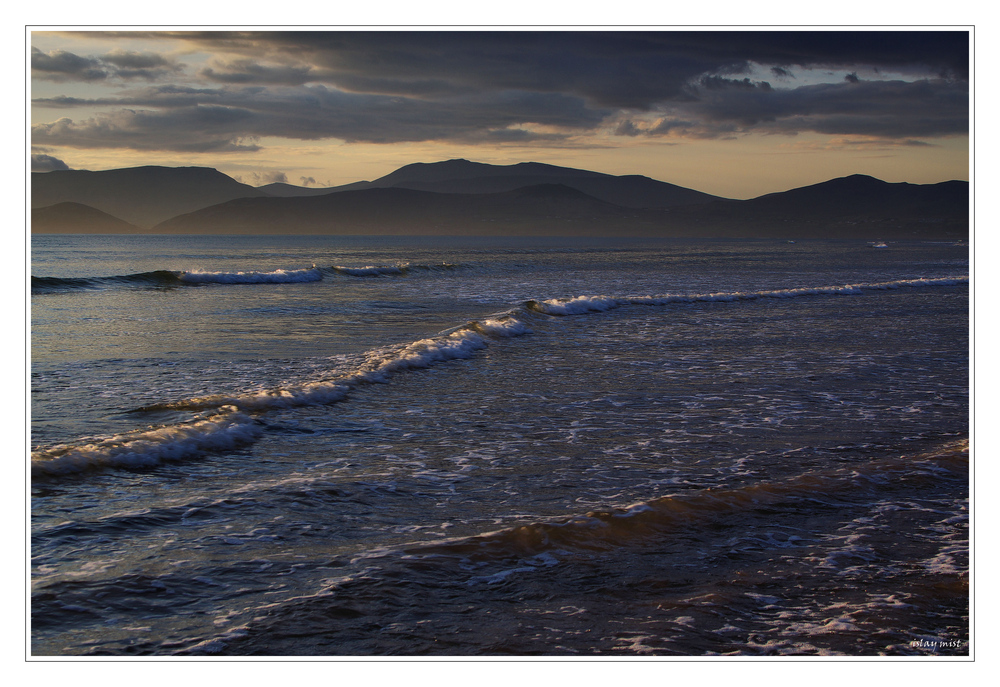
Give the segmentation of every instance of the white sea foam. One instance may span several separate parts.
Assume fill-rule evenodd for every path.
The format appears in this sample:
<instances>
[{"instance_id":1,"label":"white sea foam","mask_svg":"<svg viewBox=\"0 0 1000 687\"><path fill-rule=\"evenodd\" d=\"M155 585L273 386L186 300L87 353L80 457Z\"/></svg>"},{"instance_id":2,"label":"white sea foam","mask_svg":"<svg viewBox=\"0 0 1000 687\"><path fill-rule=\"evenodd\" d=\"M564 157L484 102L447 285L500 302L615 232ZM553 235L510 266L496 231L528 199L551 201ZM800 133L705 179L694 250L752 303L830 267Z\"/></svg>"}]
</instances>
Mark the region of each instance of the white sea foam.
<instances>
[{"instance_id":1,"label":"white sea foam","mask_svg":"<svg viewBox=\"0 0 1000 687\"><path fill-rule=\"evenodd\" d=\"M32 476L47 476L77 473L102 468L130 468L155 466L167 461L183 459L209 451L228 450L253 441L260 433L260 428L251 418L231 407L223 407L220 412L210 417L191 422L161 427L95 441L74 447L58 446L33 453L31 462Z\"/></svg>"},{"instance_id":2,"label":"white sea foam","mask_svg":"<svg viewBox=\"0 0 1000 687\"><path fill-rule=\"evenodd\" d=\"M461 327L442 333L435 337L419 340L399 348L382 349L369 353L367 362L361 369L339 380L339 387L345 395L348 390L366 382L385 382L393 375L404 370L425 368L440 362L471 358L478 351L488 347L488 337L507 338L530 334L531 330L515 318L506 315L497 318L472 321ZM306 397L306 402L330 402ZM289 398L294 398L295 392L288 391ZM337 396L330 400L341 400Z\"/></svg>"},{"instance_id":3,"label":"white sea foam","mask_svg":"<svg viewBox=\"0 0 1000 687\"><path fill-rule=\"evenodd\" d=\"M205 405L209 406L219 404L233 405L245 410L262 410L328 404L343 400L347 395L351 387L343 382L318 382L305 384L299 387L267 390L236 396L202 398L191 401L191 405Z\"/></svg>"},{"instance_id":4,"label":"white sea foam","mask_svg":"<svg viewBox=\"0 0 1000 687\"><path fill-rule=\"evenodd\" d=\"M404 265L398 265L394 266L371 266L357 267L333 266L332 269L339 273L351 276L372 276L395 275L403 274L406 270Z\"/></svg>"},{"instance_id":5,"label":"white sea foam","mask_svg":"<svg viewBox=\"0 0 1000 687\"><path fill-rule=\"evenodd\" d=\"M533 333L531 329L527 327L524 323L512 317L499 317L501 318L486 319L469 323L469 327L482 334L489 336L507 338L520 336Z\"/></svg>"},{"instance_id":6,"label":"white sea foam","mask_svg":"<svg viewBox=\"0 0 1000 687\"><path fill-rule=\"evenodd\" d=\"M381 355L376 353L370 362L374 365L369 369L355 374L348 378L348 383L387 381L390 376L402 370L428 367L436 363L450 360L470 358L477 351L485 348L487 344L483 336L469 328L464 328L444 336L416 341L398 350L391 350Z\"/></svg>"},{"instance_id":7,"label":"white sea foam","mask_svg":"<svg viewBox=\"0 0 1000 687\"><path fill-rule=\"evenodd\" d=\"M354 267L335 265L330 268L335 272L344 275L356 277L372 277L409 274L415 271L438 271L455 269L457 265L449 263L443 263L431 265L413 265L403 262L392 265L370 265L359 267Z\"/></svg>"},{"instance_id":8,"label":"white sea foam","mask_svg":"<svg viewBox=\"0 0 1000 687\"><path fill-rule=\"evenodd\" d=\"M32 474L39 477L72 474L103 468L130 468L154 466L166 461L184 459L206 452L231 449L254 441L261 433L261 425L245 413L333 403L345 400L353 389L365 383L386 383L395 374L412 369L426 368L441 362L470 358L487 346L489 337L513 337L531 333L523 323L507 314L494 318L471 322L454 330L400 347L381 349L369 353L365 362L356 370L331 381L319 381L293 386L234 395L219 395L194 398L176 403L164 404L164 408L194 410L216 410L214 414L207 418L74 445L59 445L35 452L32 456Z\"/></svg>"},{"instance_id":9,"label":"white sea foam","mask_svg":"<svg viewBox=\"0 0 1000 687\"><path fill-rule=\"evenodd\" d=\"M260 412L281 408L328 404L344 400L355 387L367 383L384 383L401 371L428 367L446 361L470 358L488 346L488 339L520 336L532 332L512 311L479 320L403 346L372 351L356 370L332 379L235 395L216 395L167 404L163 408L195 410L214 410L215 414L207 418L72 446L56 446L32 455L32 474L41 476L74 473L102 467L130 467L149 466L214 450L224 450L253 441L260 433L259 425L242 412ZM554 315L567 315L610 310L627 304L660 305L679 302L748 300L763 298L789 298L808 295L858 294L864 291L960 284L969 282L967 276L761 291L615 298L603 296L531 301L526 305L529 309ZM308 270L243 273L186 273L190 278L233 283L309 280L322 278L316 267Z\"/></svg>"},{"instance_id":10,"label":"white sea foam","mask_svg":"<svg viewBox=\"0 0 1000 687\"><path fill-rule=\"evenodd\" d=\"M249 626L240 626L242 627L232 628L217 637L205 640L194 645L183 651L177 653L196 655L212 655L222 653L230 641L246 636L250 630Z\"/></svg>"},{"instance_id":11,"label":"white sea foam","mask_svg":"<svg viewBox=\"0 0 1000 687\"><path fill-rule=\"evenodd\" d=\"M243 272L221 272L187 271L179 273L179 279L184 282L193 283L248 284L291 283L313 282L322 280L322 274L320 269L314 266L312 268L295 270L286 270L280 269L268 272L253 271Z\"/></svg>"},{"instance_id":12,"label":"white sea foam","mask_svg":"<svg viewBox=\"0 0 1000 687\"><path fill-rule=\"evenodd\" d=\"M604 296L579 296L568 299L551 299L543 301L531 301L531 307L547 314L556 315L573 315L589 312L610 310L618 307L628 301Z\"/></svg>"},{"instance_id":13,"label":"white sea foam","mask_svg":"<svg viewBox=\"0 0 1000 687\"><path fill-rule=\"evenodd\" d=\"M856 295L871 290L887 290L911 287L944 286L968 283L968 276L938 278L922 278L879 282L770 290L723 292L696 294L674 294L618 297L600 296L584 296L528 302L526 307L546 314L562 316L609 310L625 305L667 305L677 303L712 302L727 302L768 298L791 298L818 295Z\"/></svg>"}]
</instances>

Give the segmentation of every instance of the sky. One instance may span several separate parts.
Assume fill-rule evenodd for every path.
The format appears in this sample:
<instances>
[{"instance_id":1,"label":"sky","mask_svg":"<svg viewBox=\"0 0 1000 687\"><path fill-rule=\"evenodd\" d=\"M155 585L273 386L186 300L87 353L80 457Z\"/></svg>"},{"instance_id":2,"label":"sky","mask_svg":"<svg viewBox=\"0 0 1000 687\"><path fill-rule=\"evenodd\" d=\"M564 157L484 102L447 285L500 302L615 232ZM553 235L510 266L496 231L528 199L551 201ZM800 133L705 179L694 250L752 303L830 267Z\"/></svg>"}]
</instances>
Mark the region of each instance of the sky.
<instances>
[{"instance_id":1,"label":"sky","mask_svg":"<svg viewBox=\"0 0 1000 687\"><path fill-rule=\"evenodd\" d=\"M212 167L255 187L277 181L315 188L375 179L407 164L459 158L495 164L536 161L615 174L638 174L729 198L748 198L861 172L892 182L929 183L970 178L970 33L968 29L852 30L597 30L589 29L169 31L48 31L29 27L31 168L97 170L148 165Z\"/></svg>"}]
</instances>

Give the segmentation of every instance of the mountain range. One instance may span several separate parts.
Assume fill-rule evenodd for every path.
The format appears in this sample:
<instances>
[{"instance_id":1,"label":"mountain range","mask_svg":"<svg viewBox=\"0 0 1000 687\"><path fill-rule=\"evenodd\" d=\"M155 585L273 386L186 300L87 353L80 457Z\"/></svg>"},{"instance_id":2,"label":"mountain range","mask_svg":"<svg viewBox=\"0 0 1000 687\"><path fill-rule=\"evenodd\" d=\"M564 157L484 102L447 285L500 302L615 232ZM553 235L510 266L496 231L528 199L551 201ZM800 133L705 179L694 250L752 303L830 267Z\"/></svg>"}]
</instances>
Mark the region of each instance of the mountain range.
<instances>
[{"instance_id":1,"label":"mountain range","mask_svg":"<svg viewBox=\"0 0 1000 687\"><path fill-rule=\"evenodd\" d=\"M281 183L252 188L210 168L153 166L95 172L68 170L32 174L32 231L36 233L116 233L545 235L803 238L967 238L969 222L969 183L960 180L926 185L887 182L857 174L748 200L731 200L637 175L620 176L532 162L502 165L452 160L407 165L379 179L326 188L305 188Z\"/></svg>"}]
</instances>

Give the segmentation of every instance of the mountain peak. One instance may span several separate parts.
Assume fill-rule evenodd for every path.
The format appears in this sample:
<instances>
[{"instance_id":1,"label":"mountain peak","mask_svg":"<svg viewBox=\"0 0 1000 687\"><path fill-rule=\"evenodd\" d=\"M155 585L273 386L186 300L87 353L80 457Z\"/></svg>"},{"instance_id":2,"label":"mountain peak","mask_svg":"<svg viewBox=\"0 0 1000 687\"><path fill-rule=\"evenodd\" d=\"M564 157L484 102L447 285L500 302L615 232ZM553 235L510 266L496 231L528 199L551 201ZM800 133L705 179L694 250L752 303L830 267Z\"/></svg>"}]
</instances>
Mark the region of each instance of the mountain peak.
<instances>
[{"instance_id":1,"label":"mountain peak","mask_svg":"<svg viewBox=\"0 0 1000 687\"><path fill-rule=\"evenodd\" d=\"M266 195L261 191L241 183L211 167L170 167L150 165L137 167L99 171L59 170L32 175L31 191L33 208L41 208L63 202L73 202L83 204L140 227L150 227L172 216L241 197Z\"/></svg>"},{"instance_id":2,"label":"mountain peak","mask_svg":"<svg viewBox=\"0 0 1000 687\"><path fill-rule=\"evenodd\" d=\"M863 174L854 174L833 179L825 183L844 183L874 185L884 185L889 183L872 176Z\"/></svg>"},{"instance_id":3,"label":"mountain peak","mask_svg":"<svg viewBox=\"0 0 1000 687\"><path fill-rule=\"evenodd\" d=\"M507 165L498 165L471 161L461 158L431 163L414 163L404 166L372 183L378 186L397 186L439 183L458 179L520 177L530 176L537 177L570 177L609 178L613 176L602 173L535 162L523 162Z\"/></svg>"}]
</instances>

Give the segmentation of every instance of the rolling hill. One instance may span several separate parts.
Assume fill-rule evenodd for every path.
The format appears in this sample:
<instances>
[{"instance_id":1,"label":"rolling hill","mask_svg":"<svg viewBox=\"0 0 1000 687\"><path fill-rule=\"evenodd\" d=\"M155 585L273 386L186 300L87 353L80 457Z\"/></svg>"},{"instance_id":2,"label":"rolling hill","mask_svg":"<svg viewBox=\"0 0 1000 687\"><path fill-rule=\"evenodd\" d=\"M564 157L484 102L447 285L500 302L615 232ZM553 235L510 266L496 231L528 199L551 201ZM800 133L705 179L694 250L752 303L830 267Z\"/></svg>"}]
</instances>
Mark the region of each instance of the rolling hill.
<instances>
[{"instance_id":1,"label":"rolling hill","mask_svg":"<svg viewBox=\"0 0 1000 687\"><path fill-rule=\"evenodd\" d=\"M46 172L32 176L32 204L38 209L68 202L82 204L136 226L135 234L151 228L156 233L297 234L639 236L778 238L967 238L969 229L969 183L960 180L927 185L885 182L865 175L853 175L748 200L728 200L636 175L619 176L537 163L500 166L459 159L433 163L407 165L382 178L322 190L275 183L259 189L244 185L213 169L145 167L104 172ZM87 217L87 210L47 210L62 223L33 212L37 232L61 225L65 231L128 231ZM80 225L70 226L76 216Z\"/></svg>"},{"instance_id":2,"label":"rolling hill","mask_svg":"<svg viewBox=\"0 0 1000 687\"><path fill-rule=\"evenodd\" d=\"M241 233L363 234L404 235L437 233L446 235L533 234L565 224L575 231L592 234L611 223L621 223L624 209L563 185L551 184L521 188L497 194L448 194L401 188L373 188L308 197L239 199L174 218L155 227L154 231L168 233Z\"/></svg>"},{"instance_id":3,"label":"rolling hill","mask_svg":"<svg viewBox=\"0 0 1000 687\"><path fill-rule=\"evenodd\" d=\"M118 218L89 206L72 202L64 202L50 206L32 209L31 214L32 232L37 233L81 233L126 234L140 233L139 228Z\"/></svg>"},{"instance_id":4,"label":"rolling hill","mask_svg":"<svg viewBox=\"0 0 1000 687\"><path fill-rule=\"evenodd\" d=\"M416 163L408 165L374 181L364 181L326 189L309 188L278 184L262 187L268 194L288 197L295 195L320 195L325 193L362 190L372 188L401 188L442 193L482 194L506 192L529 186L559 184L573 188L603 201L631 208L669 207L709 202L719 197L637 175L616 176L597 172L531 162L508 165L495 165L455 159L433 163Z\"/></svg>"},{"instance_id":5,"label":"rolling hill","mask_svg":"<svg viewBox=\"0 0 1000 687\"><path fill-rule=\"evenodd\" d=\"M665 208L631 208L607 202L563 184L540 184L498 193L442 193L394 187L345 191L310 197L239 199L167 220L153 230L166 233L228 233L514 235L655 236L773 238L966 238L968 233L968 183L959 181L930 185L892 184L869 177L855 176L744 201L724 200Z\"/></svg>"},{"instance_id":6,"label":"rolling hill","mask_svg":"<svg viewBox=\"0 0 1000 687\"><path fill-rule=\"evenodd\" d=\"M154 166L101 171L65 170L31 173L31 208L40 208L67 202L80 203L94 208L142 228L147 228L174 216L241 197L265 196L264 192L239 182L213 168L195 167L174 168Z\"/></svg>"}]
</instances>

